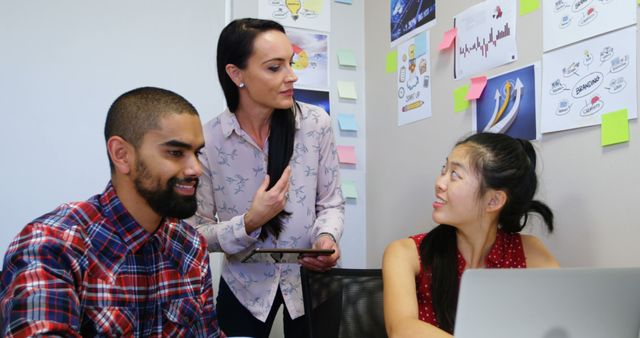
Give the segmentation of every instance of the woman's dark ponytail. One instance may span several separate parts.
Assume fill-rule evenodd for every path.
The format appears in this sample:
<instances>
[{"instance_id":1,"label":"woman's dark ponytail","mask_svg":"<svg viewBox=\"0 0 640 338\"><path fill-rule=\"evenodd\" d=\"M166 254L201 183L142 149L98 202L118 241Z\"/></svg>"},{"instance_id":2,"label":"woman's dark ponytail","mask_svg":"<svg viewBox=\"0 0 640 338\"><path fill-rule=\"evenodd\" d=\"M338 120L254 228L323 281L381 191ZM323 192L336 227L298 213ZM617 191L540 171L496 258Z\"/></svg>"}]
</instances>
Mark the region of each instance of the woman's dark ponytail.
<instances>
[{"instance_id":1,"label":"woman's dark ponytail","mask_svg":"<svg viewBox=\"0 0 640 338\"><path fill-rule=\"evenodd\" d=\"M456 313L459 283L458 279L457 262L457 251L456 229L451 226L442 224L430 231L423 240L420 246L420 255L424 270L432 275L432 283L431 288L432 302L439 328L452 334L453 332Z\"/></svg>"},{"instance_id":2,"label":"woman's dark ponytail","mask_svg":"<svg viewBox=\"0 0 640 338\"><path fill-rule=\"evenodd\" d=\"M294 147L295 131L295 119L296 109L301 110L296 101L294 107L287 109L276 109L272 114L270 123L269 146L267 170L270 180L267 190L272 188L280 179L292 156ZM289 216L289 212L283 210L277 215L265 223L261 228L259 239L265 240L270 232L277 239L283 228L283 219Z\"/></svg>"}]
</instances>

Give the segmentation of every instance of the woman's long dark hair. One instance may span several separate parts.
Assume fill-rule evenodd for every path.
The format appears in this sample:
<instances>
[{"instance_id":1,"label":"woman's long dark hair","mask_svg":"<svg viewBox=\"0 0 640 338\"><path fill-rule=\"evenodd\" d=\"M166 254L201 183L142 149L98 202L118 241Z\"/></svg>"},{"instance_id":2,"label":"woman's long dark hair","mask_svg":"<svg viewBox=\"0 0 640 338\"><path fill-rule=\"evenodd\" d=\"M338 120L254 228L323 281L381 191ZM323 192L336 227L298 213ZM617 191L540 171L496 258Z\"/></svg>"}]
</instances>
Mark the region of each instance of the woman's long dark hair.
<instances>
[{"instance_id":1,"label":"woman's long dark hair","mask_svg":"<svg viewBox=\"0 0 640 338\"><path fill-rule=\"evenodd\" d=\"M218 41L217 50L217 68L218 76L229 110L235 114L239 104L239 90L236 85L226 73L226 64L232 64L241 69L246 68L247 62L253 51L254 40L261 33L273 30L285 33L284 27L275 21L249 18L233 20L222 31ZM280 178L284 170L288 165L293 153L295 132L295 107L300 108L296 102L293 107L286 109L275 109L270 120L269 146L267 172L270 178L268 189L271 189ZM263 241L270 233L277 238L282 230L283 218L288 217L290 213L283 211L263 225L259 237Z\"/></svg>"},{"instance_id":2,"label":"woman's long dark hair","mask_svg":"<svg viewBox=\"0 0 640 338\"><path fill-rule=\"evenodd\" d=\"M533 200L538 184L536 172L536 153L531 143L527 140L515 139L503 134L477 133L459 142L455 146L463 145L467 147L471 166L480 179L479 195L482 196L489 188L504 191L508 198L498 217L498 225L501 230L508 233L519 233L526 225L529 213L537 213L542 216L549 232L553 232L553 213L547 205L537 200ZM439 327L449 333L453 333L459 288L458 271L456 229L449 225L441 224L428 233L420 246L420 256L426 272L431 274L432 280L431 291L433 307Z\"/></svg>"}]
</instances>

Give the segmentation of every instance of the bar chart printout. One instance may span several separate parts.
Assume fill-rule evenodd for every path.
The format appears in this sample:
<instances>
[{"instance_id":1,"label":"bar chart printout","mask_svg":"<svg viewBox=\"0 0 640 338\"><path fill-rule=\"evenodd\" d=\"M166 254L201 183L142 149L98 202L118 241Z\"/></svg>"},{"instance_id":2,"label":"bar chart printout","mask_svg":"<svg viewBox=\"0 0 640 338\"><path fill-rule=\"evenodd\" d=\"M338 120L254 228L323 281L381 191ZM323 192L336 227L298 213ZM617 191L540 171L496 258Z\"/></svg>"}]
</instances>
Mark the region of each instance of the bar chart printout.
<instances>
[{"instance_id":1,"label":"bar chart printout","mask_svg":"<svg viewBox=\"0 0 640 338\"><path fill-rule=\"evenodd\" d=\"M456 38L454 74L456 79L470 77L495 67L517 60L516 35L516 7L515 0L489 0L471 7L458 15L454 19L455 25L458 30L458 34Z\"/></svg>"}]
</instances>

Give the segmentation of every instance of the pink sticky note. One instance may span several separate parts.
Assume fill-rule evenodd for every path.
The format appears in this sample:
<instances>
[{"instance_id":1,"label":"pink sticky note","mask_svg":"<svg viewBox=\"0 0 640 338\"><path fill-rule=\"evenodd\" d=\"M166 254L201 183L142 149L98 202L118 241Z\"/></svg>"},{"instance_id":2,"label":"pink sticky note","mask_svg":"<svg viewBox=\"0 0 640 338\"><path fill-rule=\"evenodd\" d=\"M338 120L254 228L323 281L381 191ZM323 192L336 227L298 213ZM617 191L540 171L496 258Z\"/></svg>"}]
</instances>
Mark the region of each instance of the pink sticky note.
<instances>
[{"instance_id":1,"label":"pink sticky note","mask_svg":"<svg viewBox=\"0 0 640 338\"><path fill-rule=\"evenodd\" d=\"M337 146L338 158L340 163L349 164L356 164L356 160L355 147L353 146Z\"/></svg>"},{"instance_id":2,"label":"pink sticky note","mask_svg":"<svg viewBox=\"0 0 640 338\"><path fill-rule=\"evenodd\" d=\"M468 100L473 100L478 99L481 95L487 83L487 77L485 76L481 76L479 77L471 78L471 85L466 97L464 97Z\"/></svg>"},{"instance_id":3,"label":"pink sticky note","mask_svg":"<svg viewBox=\"0 0 640 338\"><path fill-rule=\"evenodd\" d=\"M453 28L445 32L442 40L439 45L439 50L443 50L448 48L452 46L452 44L455 39L457 35L457 28Z\"/></svg>"}]
</instances>

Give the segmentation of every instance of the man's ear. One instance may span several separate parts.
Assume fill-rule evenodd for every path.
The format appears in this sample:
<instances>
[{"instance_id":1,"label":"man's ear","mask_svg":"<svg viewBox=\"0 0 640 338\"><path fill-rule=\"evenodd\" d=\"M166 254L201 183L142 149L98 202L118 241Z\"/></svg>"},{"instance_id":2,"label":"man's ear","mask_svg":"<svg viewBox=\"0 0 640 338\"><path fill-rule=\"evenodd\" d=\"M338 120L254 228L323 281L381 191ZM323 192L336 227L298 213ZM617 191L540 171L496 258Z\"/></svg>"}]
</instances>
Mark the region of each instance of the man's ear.
<instances>
[{"instance_id":1,"label":"man's ear","mask_svg":"<svg viewBox=\"0 0 640 338\"><path fill-rule=\"evenodd\" d=\"M239 87L243 82L243 77L241 69L236 66L236 65L232 64L228 64L225 66L225 70L227 74L234 83Z\"/></svg>"},{"instance_id":2,"label":"man's ear","mask_svg":"<svg viewBox=\"0 0 640 338\"><path fill-rule=\"evenodd\" d=\"M134 163L134 150L133 146L126 141L120 136L113 136L108 139L107 144L107 148L109 156L114 166L115 171L125 175L129 174Z\"/></svg>"},{"instance_id":3,"label":"man's ear","mask_svg":"<svg viewBox=\"0 0 640 338\"><path fill-rule=\"evenodd\" d=\"M492 191L488 192L489 201L487 205L487 211L490 212L499 211L506 204L507 200L507 196L505 192L501 190L490 190Z\"/></svg>"}]
</instances>

